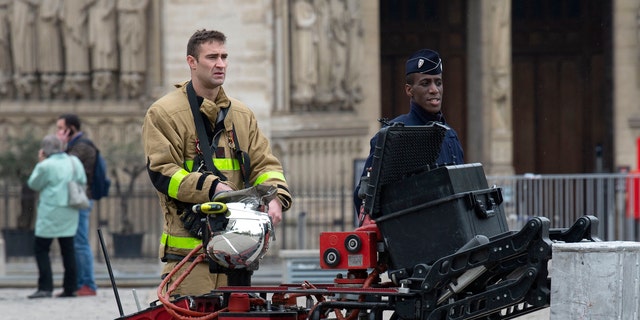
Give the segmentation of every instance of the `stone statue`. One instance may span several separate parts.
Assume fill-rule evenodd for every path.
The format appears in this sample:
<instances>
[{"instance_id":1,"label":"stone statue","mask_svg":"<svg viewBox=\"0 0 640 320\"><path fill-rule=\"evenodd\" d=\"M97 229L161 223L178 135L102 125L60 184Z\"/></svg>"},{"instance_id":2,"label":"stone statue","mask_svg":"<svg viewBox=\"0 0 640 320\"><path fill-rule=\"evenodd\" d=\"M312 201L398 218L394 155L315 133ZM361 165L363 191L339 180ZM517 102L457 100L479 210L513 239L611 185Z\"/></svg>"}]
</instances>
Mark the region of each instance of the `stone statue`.
<instances>
[{"instance_id":1,"label":"stone statue","mask_svg":"<svg viewBox=\"0 0 640 320\"><path fill-rule=\"evenodd\" d=\"M118 68L118 54L117 47L116 0L97 0L91 8L89 12L89 42L91 50L92 74L92 88L94 93L97 98L106 98L113 95L114 83L114 75Z\"/></svg>"},{"instance_id":2,"label":"stone statue","mask_svg":"<svg viewBox=\"0 0 640 320\"><path fill-rule=\"evenodd\" d=\"M317 65L318 75L317 86L315 100L315 104L321 107L330 104L333 100L331 77L332 70L331 65L334 61L334 55L331 51L331 39L328 37L331 32L331 16L329 0L315 0L315 6L318 16L315 33L317 36L317 42L316 46L318 61Z\"/></svg>"},{"instance_id":3,"label":"stone statue","mask_svg":"<svg viewBox=\"0 0 640 320\"><path fill-rule=\"evenodd\" d=\"M492 52L490 62L491 75L492 79L491 94L492 111L493 117L492 126L494 132L506 132L510 130L511 126L511 114L509 105L511 88L510 77L511 53L509 49L510 39L510 6L497 1L492 3L493 4L492 35L493 41L490 47Z\"/></svg>"},{"instance_id":4,"label":"stone statue","mask_svg":"<svg viewBox=\"0 0 640 320\"><path fill-rule=\"evenodd\" d=\"M342 110L346 108L347 95L345 91L346 63L347 63L349 32L348 28L349 18L349 12L347 12L344 0L330 0L330 11L331 17L329 21L330 39L330 50L333 60L330 65L331 69L330 79L333 107Z\"/></svg>"},{"instance_id":5,"label":"stone statue","mask_svg":"<svg viewBox=\"0 0 640 320\"><path fill-rule=\"evenodd\" d=\"M11 37L14 78L14 84L18 98L25 98L34 94L37 68L36 45L36 20L38 9L38 0L17 0L12 2L12 12L10 17L11 23Z\"/></svg>"},{"instance_id":6,"label":"stone statue","mask_svg":"<svg viewBox=\"0 0 640 320\"><path fill-rule=\"evenodd\" d=\"M299 0L294 3L293 12L292 45L294 49L292 53L292 101L295 106L304 108L308 108L312 103L315 92L315 86L317 82L317 53L314 44L315 41L314 28L317 18L313 5L306 0Z\"/></svg>"},{"instance_id":7,"label":"stone statue","mask_svg":"<svg viewBox=\"0 0 640 320\"><path fill-rule=\"evenodd\" d=\"M64 71L64 50L61 38L60 19L62 0L47 0L41 2L37 27L38 33L37 61L41 79L41 96L45 99L56 97L61 93L61 87Z\"/></svg>"},{"instance_id":8,"label":"stone statue","mask_svg":"<svg viewBox=\"0 0 640 320\"><path fill-rule=\"evenodd\" d=\"M318 18L314 31L317 36L316 50L318 59L317 64L317 87L314 102L314 108L322 110L344 110L350 108L348 95L346 89L347 64L349 48L351 15L347 10L346 0L315 0L314 2Z\"/></svg>"},{"instance_id":9,"label":"stone statue","mask_svg":"<svg viewBox=\"0 0 640 320\"><path fill-rule=\"evenodd\" d=\"M10 27L9 21L11 0L0 0L0 98L8 97L11 89L11 80L13 72L13 63L11 58Z\"/></svg>"},{"instance_id":10,"label":"stone statue","mask_svg":"<svg viewBox=\"0 0 640 320\"><path fill-rule=\"evenodd\" d=\"M63 12L62 13L64 42L65 48L65 60L66 72L63 89L68 98L83 98L88 96L89 90L88 85L90 78L90 58L88 32L88 13L95 0L64 0Z\"/></svg>"},{"instance_id":11,"label":"stone statue","mask_svg":"<svg viewBox=\"0 0 640 320\"><path fill-rule=\"evenodd\" d=\"M348 97L347 105L349 109L353 109L354 105L363 99L362 89L360 79L362 69L361 64L364 54L363 50L364 46L364 31L361 16L360 0L347 0L348 28L349 35L348 46L349 47L346 65L345 87Z\"/></svg>"},{"instance_id":12,"label":"stone statue","mask_svg":"<svg viewBox=\"0 0 640 320\"><path fill-rule=\"evenodd\" d=\"M147 49L147 36L146 32L147 26L147 12L148 0L117 0L117 8L119 25L118 34L118 42L120 49L121 88L125 96L129 98L139 97L142 93L146 71Z\"/></svg>"}]
</instances>

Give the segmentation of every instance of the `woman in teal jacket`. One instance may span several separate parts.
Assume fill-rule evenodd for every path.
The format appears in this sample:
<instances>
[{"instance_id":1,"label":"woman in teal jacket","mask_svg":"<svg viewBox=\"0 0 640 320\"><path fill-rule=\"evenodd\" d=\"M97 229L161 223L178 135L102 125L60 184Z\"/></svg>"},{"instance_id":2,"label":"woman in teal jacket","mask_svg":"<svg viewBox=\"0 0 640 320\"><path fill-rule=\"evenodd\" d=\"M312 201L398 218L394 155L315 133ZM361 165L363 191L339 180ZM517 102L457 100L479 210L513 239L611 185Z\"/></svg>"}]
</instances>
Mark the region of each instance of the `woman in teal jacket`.
<instances>
[{"instance_id":1,"label":"woman in teal jacket","mask_svg":"<svg viewBox=\"0 0 640 320\"><path fill-rule=\"evenodd\" d=\"M74 237L78 226L79 210L68 206L68 182L73 179L82 185L86 185L86 175L82 164L77 157L66 154L62 147L62 142L54 135L47 135L42 141L41 148L39 152L39 160L28 180L29 187L39 193L35 231L35 243L34 248L36 261L39 270L38 291L27 297L32 298L52 297L53 281L51 262L49 256L50 247L54 238L58 239L63 259L64 272L63 283L63 291L56 296L61 297L72 297L76 295L76 268L74 244Z\"/></svg>"}]
</instances>

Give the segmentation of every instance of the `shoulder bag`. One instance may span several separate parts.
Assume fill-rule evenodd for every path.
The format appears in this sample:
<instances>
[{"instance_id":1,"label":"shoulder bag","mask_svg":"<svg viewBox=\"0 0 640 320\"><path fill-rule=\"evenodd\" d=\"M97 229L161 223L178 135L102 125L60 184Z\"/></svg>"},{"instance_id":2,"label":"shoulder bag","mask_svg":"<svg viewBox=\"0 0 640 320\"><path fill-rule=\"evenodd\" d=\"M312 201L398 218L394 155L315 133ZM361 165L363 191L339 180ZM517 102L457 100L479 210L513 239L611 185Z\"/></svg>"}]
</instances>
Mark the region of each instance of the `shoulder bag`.
<instances>
[{"instance_id":1,"label":"shoulder bag","mask_svg":"<svg viewBox=\"0 0 640 320\"><path fill-rule=\"evenodd\" d=\"M84 209L89 209L90 203L84 187L84 186L75 181L75 167L74 163L70 157L69 158L72 168L72 179L68 183L68 187L69 199L68 197L69 206L74 208L83 210Z\"/></svg>"}]
</instances>

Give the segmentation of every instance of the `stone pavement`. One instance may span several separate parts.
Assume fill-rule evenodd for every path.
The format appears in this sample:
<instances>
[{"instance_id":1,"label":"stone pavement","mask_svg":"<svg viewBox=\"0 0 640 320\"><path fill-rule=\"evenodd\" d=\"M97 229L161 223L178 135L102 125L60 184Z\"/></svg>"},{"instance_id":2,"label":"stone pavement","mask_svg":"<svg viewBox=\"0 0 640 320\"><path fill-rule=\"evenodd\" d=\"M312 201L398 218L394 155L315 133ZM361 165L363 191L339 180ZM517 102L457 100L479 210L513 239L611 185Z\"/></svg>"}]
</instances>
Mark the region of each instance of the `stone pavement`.
<instances>
[{"instance_id":1,"label":"stone pavement","mask_svg":"<svg viewBox=\"0 0 640 320\"><path fill-rule=\"evenodd\" d=\"M115 292L113 288L106 263L99 261L95 261L94 270L98 286L97 297L27 299L26 297L36 291L38 274L35 259L31 257L10 257L4 267L4 274L0 274L0 319L7 320L39 319L56 320L90 320L115 319L121 317ZM124 315L129 315L147 308L153 302L157 300L156 288L160 281L161 263L156 259L117 259L111 259L111 267L121 306ZM259 269L254 274L251 282L257 285L273 285L281 283L282 274L280 262L263 259ZM52 266L54 274L54 294L61 291L63 270L61 258L52 254Z\"/></svg>"},{"instance_id":2,"label":"stone pavement","mask_svg":"<svg viewBox=\"0 0 640 320\"><path fill-rule=\"evenodd\" d=\"M4 274L0 274L0 318L13 320L24 319L58 319L62 320L113 319L120 317L119 309L115 293L111 285L106 264L102 262L96 262L95 267L96 280L99 287L95 297L61 298L27 299L26 297L36 290L38 274L35 259L31 257L11 257L4 266ZM117 292L125 315L137 312L138 308L134 296L134 289L143 310L154 300L155 287L159 282L160 263L150 260L131 259L131 260L111 260L114 277L118 288ZM54 294L61 291L62 279L62 263L59 257L52 255L52 266L54 273Z\"/></svg>"},{"instance_id":3,"label":"stone pavement","mask_svg":"<svg viewBox=\"0 0 640 320\"><path fill-rule=\"evenodd\" d=\"M37 320L41 319L52 320L112 320L121 317L114 292L111 288L99 288L96 296L88 297L27 299L26 297L36 290L29 288L2 288L0 290L0 318L4 320ZM155 288L144 287L136 288L122 288L117 291L121 302L121 307L125 316L138 312L137 305L134 296L134 289L143 310L148 307L150 302L156 300Z\"/></svg>"}]
</instances>

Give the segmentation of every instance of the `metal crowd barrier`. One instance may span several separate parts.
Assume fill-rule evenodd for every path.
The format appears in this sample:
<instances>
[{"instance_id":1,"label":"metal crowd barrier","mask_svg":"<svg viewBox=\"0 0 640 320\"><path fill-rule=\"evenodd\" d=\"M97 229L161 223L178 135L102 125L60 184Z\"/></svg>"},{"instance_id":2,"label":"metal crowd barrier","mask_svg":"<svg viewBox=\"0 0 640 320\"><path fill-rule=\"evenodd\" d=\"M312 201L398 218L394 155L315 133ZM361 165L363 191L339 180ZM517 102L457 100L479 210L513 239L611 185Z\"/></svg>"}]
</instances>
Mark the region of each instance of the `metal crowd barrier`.
<instances>
[{"instance_id":1,"label":"metal crowd barrier","mask_svg":"<svg viewBox=\"0 0 640 320\"><path fill-rule=\"evenodd\" d=\"M595 215L600 221L598 233L602 240L613 241L640 241L640 174L620 174L515 175L511 176L487 176L489 185L501 186L504 200L503 205L511 230L519 230L531 217L540 216L550 219L552 228L568 227L582 215ZM351 188L317 187L311 192L294 193L294 206L285 215L285 220L276 230L276 242L272 244L272 251L296 249L318 249L319 232L352 230L355 225ZM143 257L155 258L162 227L162 216L155 191L144 189L129 194L126 201L114 195L100 201L93 211L91 229L103 228L110 233L118 232L125 222L131 222L134 232L144 234ZM20 210L20 186L1 184L0 189L0 229L15 228ZM97 237L94 232L91 240L97 249ZM129 214L123 217L124 207Z\"/></svg>"},{"instance_id":2,"label":"metal crowd barrier","mask_svg":"<svg viewBox=\"0 0 640 320\"><path fill-rule=\"evenodd\" d=\"M600 223L598 232L601 239L609 241L635 241L639 239L640 221L640 212L638 212L640 174L586 174L540 175L529 174L513 176L491 176L487 177L489 184L503 187L504 207L511 229L520 229L527 220L535 216L542 216L547 218L551 221L552 227L560 228L569 226L578 218L583 215L593 215L599 218Z\"/></svg>"}]
</instances>

